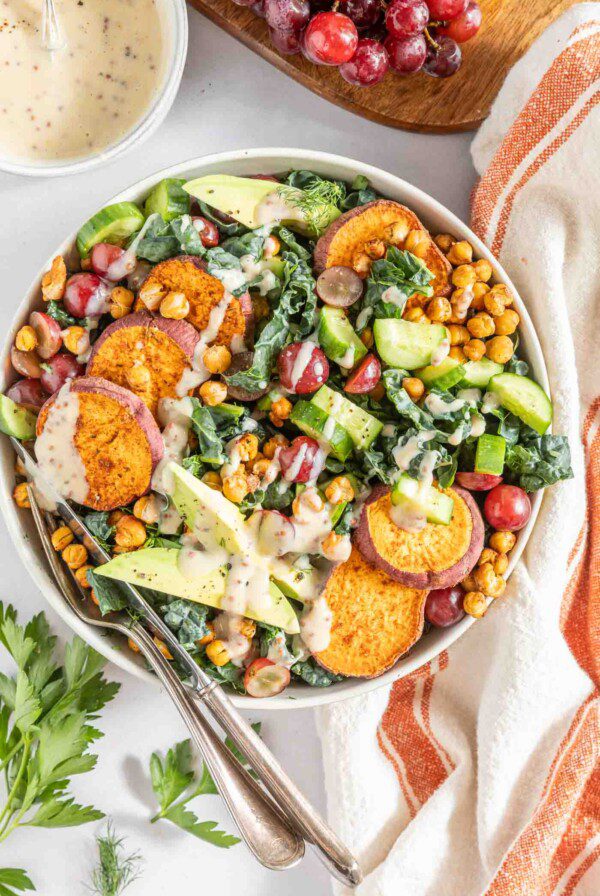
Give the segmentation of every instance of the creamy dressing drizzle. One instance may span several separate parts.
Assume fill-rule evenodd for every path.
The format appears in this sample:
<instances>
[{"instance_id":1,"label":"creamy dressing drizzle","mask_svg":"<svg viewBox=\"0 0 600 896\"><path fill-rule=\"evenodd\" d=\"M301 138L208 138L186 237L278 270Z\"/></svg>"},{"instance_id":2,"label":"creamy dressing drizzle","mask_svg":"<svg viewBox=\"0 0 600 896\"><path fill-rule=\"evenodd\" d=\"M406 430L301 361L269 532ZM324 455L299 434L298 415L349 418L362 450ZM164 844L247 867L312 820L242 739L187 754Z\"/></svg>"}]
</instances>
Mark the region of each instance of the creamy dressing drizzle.
<instances>
[{"instance_id":1,"label":"creamy dressing drizzle","mask_svg":"<svg viewBox=\"0 0 600 896\"><path fill-rule=\"evenodd\" d=\"M357 330L362 330L368 323L373 314L373 307L367 306L360 311L356 319L356 326Z\"/></svg>"},{"instance_id":2,"label":"creamy dressing drizzle","mask_svg":"<svg viewBox=\"0 0 600 896\"><path fill-rule=\"evenodd\" d=\"M476 388L459 390L456 397L462 400L473 406L475 406L481 399L482 394L480 389Z\"/></svg>"},{"instance_id":3,"label":"creamy dressing drizzle","mask_svg":"<svg viewBox=\"0 0 600 896\"><path fill-rule=\"evenodd\" d=\"M450 402L447 402L437 394L431 391L426 398L424 403L427 409L434 415L441 415L455 412L464 407L465 401L459 398L457 398Z\"/></svg>"},{"instance_id":4,"label":"creamy dressing drizzle","mask_svg":"<svg viewBox=\"0 0 600 896\"><path fill-rule=\"evenodd\" d=\"M305 217L301 210L292 203L289 203L279 188L275 188L272 192L268 193L255 208L254 214L257 225L266 225L278 223L284 221L290 221L305 222Z\"/></svg>"},{"instance_id":5,"label":"creamy dressing drizzle","mask_svg":"<svg viewBox=\"0 0 600 896\"><path fill-rule=\"evenodd\" d=\"M449 353L450 349L450 341L448 337L445 337L433 352L431 357L430 366L438 366L445 360Z\"/></svg>"},{"instance_id":6,"label":"creamy dressing drizzle","mask_svg":"<svg viewBox=\"0 0 600 896\"><path fill-rule=\"evenodd\" d=\"M435 438L437 432L429 430L422 430L418 435L412 436L402 445L400 441L392 451L392 455L396 464L400 470L405 471L408 469L413 459L419 454L422 449L422 443L430 441Z\"/></svg>"},{"instance_id":7,"label":"creamy dressing drizzle","mask_svg":"<svg viewBox=\"0 0 600 896\"><path fill-rule=\"evenodd\" d=\"M309 650L313 653L325 650L330 643L332 619L332 613L323 594L318 596L307 604L300 619L300 627L302 639Z\"/></svg>"},{"instance_id":8,"label":"creamy dressing drizzle","mask_svg":"<svg viewBox=\"0 0 600 896\"><path fill-rule=\"evenodd\" d=\"M340 367L346 370L350 369L354 366L355 352L355 345L350 345L346 350L343 355L335 359Z\"/></svg>"},{"instance_id":9,"label":"creamy dressing drizzle","mask_svg":"<svg viewBox=\"0 0 600 896\"><path fill-rule=\"evenodd\" d=\"M193 408L192 400L186 397L181 399L163 398L159 403L158 414L159 422L163 425L162 436L164 447L163 457L159 462L154 471L151 482L151 486L153 490L167 496L173 492L173 478L167 467L170 461L180 463L184 456L187 446Z\"/></svg>"},{"instance_id":10,"label":"creamy dressing drizzle","mask_svg":"<svg viewBox=\"0 0 600 896\"><path fill-rule=\"evenodd\" d=\"M314 342L308 341L303 342L292 367L290 378L292 391L295 391L298 384L306 370L314 352L318 347Z\"/></svg>"},{"instance_id":11,"label":"creamy dressing drizzle","mask_svg":"<svg viewBox=\"0 0 600 896\"><path fill-rule=\"evenodd\" d=\"M470 286L466 286L459 297L457 298L453 295L453 303L454 313L457 318L461 320L465 319L474 298L473 288Z\"/></svg>"},{"instance_id":12,"label":"creamy dressing drizzle","mask_svg":"<svg viewBox=\"0 0 600 896\"><path fill-rule=\"evenodd\" d=\"M75 436L79 413L79 399L77 393L71 390L71 384L69 380L60 389L48 411L44 428L35 443L35 452L41 477L63 498L82 504L87 498L89 490L84 463L75 444ZM35 482L36 490L44 496L44 487L41 481ZM54 503L55 496L45 491L45 501Z\"/></svg>"},{"instance_id":13,"label":"creamy dressing drizzle","mask_svg":"<svg viewBox=\"0 0 600 896\"><path fill-rule=\"evenodd\" d=\"M477 438L485 432L486 428L486 422L484 418L476 414L471 414L471 428L470 435Z\"/></svg>"},{"instance_id":14,"label":"creamy dressing drizzle","mask_svg":"<svg viewBox=\"0 0 600 896\"><path fill-rule=\"evenodd\" d=\"M209 379L211 375L206 366L203 359L208 345L216 339L229 307L234 297L226 288L223 297L211 310L206 328L200 334L200 338L195 348L192 360L192 367L184 370L175 391L178 396L183 396Z\"/></svg>"},{"instance_id":15,"label":"creamy dressing drizzle","mask_svg":"<svg viewBox=\"0 0 600 896\"><path fill-rule=\"evenodd\" d=\"M500 405L500 401L498 397L495 393L485 392L482 403L481 408L481 413L483 414L488 413L497 409Z\"/></svg>"}]
</instances>

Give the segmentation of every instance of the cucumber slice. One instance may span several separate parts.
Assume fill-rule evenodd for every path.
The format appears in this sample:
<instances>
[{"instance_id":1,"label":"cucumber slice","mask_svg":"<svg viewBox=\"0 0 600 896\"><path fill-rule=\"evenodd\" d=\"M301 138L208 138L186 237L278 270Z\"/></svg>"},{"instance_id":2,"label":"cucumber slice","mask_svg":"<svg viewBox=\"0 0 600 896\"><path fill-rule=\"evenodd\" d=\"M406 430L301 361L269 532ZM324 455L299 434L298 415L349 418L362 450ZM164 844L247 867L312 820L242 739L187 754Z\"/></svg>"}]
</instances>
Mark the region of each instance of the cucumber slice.
<instances>
[{"instance_id":1,"label":"cucumber slice","mask_svg":"<svg viewBox=\"0 0 600 896\"><path fill-rule=\"evenodd\" d=\"M464 364L464 376L462 382L466 387L486 388L491 378L503 372L504 366L483 357L480 361L470 361Z\"/></svg>"},{"instance_id":2,"label":"cucumber slice","mask_svg":"<svg viewBox=\"0 0 600 896\"><path fill-rule=\"evenodd\" d=\"M333 417L344 429L349 435L358 450L364 450L369 447L381 431L383 424L377 419L341 394L324 385L319 390L309 402Z\"/></svg>"},{"instance_id":3,"label":"cucumber slice","mask_svg":"<svg viewBox=\"0 0 600 896\"><path fill-rule=\"evenodd\" d=\"M141 228L145 220L142 212L136 204L129 202L121 202L106 207L95 214L80 228L77 237L77 248L81 257L86 259L94 245L100 242L115 244L122 244Z\"/></svg>"},{"instance_id":4,"label":"cucumber slice","mask_svg":"<svg viewBox=\"0 0 600 896\"><path fill-rule=\"evenodd\" d=\"M551 401L542 388L530 378L516 374L503 373L491 378L487 389L497 396L502 406L515 415L540 435L544 435L552 420L553 410Z\"/></svg>"},{"instance_id":5,"label":"cucumber slice","mask_svg":"<svg viewBox=\"0 0 600 896\"><path fill-rule=\"evenodd\" d=\"M412 370L429 365L433 354L443 340L448 337L448 332L442 324L425 324L398 319L376 319L373 328L374 338L379 355L390 366Z\"/></svg>"},{"instance_id":6,"label":"cucumber slice","mask_svg":"<svg viewBox=\"0 0 600 896\"><path fill-rule=\"evenodd\" d=\"M428 486L414 479L406 474L402 474L394 484L391 494L391 501L393 505L397 506L402 504L425 516L428 522L443 525L447 525L451 522L454 503L454 499L436 489L432 486Z\"/></svg>"},{"instance_id":7,"label":"cucumber slice","mask_svg":"<svg viewBox=\"0 0 600 896\"><path fill-rule=\"evenodd\" d=\"M29 410L21 406L16 403L6 395L0 395L0 431L21 441L27 441L35 438L36 428L36 416Z\"/></svg>"},{"instance_id":8,"label":"cucumber slice","mask_svg":"<svg viewBox=\"0 0 600 896\"><path fill-rule=\"evenodd\" d=\"M434 385L442 390L449 390L463 379L465 367L454 358L448 357L438 365L434 366L430 365L415 371L415 376L421 379L425 386L429 388Z\"/></svg>"},{"instance_id":9,"label":"cucumber slice","mask_svg":"<svg viewBox=\"0 0 600 896\"><path fill-rule=\"evenodd\" d=\"M327 443L330 447L333 455L342 462L346 460L354 448L354 443L348 432L337 421L331 426L329 414L311 402L300 400L295 405L289 418L298 428L311 437L319 441Z\"/></svg>"},{"instance_id":10,"label":"cucumber slice","mask_svg":"<svg viewBox=\"0 0 600 896\"><path fill-rule=\"evenodd\" d=\"M189 194L183 188L186 179L170 178L165 178L152 190L145 201L144 212L147 218L154 213L158 213L167 222L182 215L189 213L191 202Z\"/></svg>"},{"instance_id":11,"label":"cucumber slice","mask_svg":"<svg viewBox=\"0 0 600 896\"><path fill-rule=\"evenodd\" d=\"M475 472L480 473L496 475L502 475L506 450L506 440L501 436L489 434L484 434L477 439L475 463Z\"/></svg>"},{"instance_id":12,"label":"cucumber slice","mask_svg":"<svg viewBox=\"0 0 600 896\"><path fill-rule=\"evenodd\" d=\"M337 363L342 367L350 369L367 354L367 349L354 330L348 318L342 309L326 306L321 310L317 335L319 344L329 359Z\"/></svg>"}]
</instances>

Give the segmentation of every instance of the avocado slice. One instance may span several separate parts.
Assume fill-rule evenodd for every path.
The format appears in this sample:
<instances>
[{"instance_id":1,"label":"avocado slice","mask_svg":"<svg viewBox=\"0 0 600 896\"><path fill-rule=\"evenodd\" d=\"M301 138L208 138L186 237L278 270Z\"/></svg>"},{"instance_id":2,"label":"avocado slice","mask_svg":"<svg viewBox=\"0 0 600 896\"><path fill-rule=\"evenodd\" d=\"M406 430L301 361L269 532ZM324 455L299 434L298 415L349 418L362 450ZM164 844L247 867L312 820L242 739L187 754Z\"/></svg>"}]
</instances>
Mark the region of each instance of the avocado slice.
<instances>
[{"instance_id":1,"label":"avocado slice","mask_svg":"<svg viewBox=\"0 0 600 896\"><path fill-rule=\"evenodd\" d=\"M193 579L187 578L181 573L178 563L179 550L163 548L145 548L135 552L118 555L107 563L96 568L95 572L99 575L138 586L151 588L160 592L204 604L219 609L225 592L225 585L228 571L226 566L219 567L206 575ZM299 626L297 616L290 604L277 586L271 582L269 588L271 599L271 606L256 614L251 608L245 613L248 617L267 624L279 627L289 633L299 633Z\"/></svg>"},{"instance_id":2,"label":"avocado slice","mask_svg":"<svg viewBox=\"0 0 600 896\"><path fill-rule=\"evenodd\" d=\"M174 485L172 499L178 511L201 543L210 550L211 544L216 544L230 553L248 553L251 549L251 541L245 526L245 520L238 508L221 493L212 489L175 462L170 462L167 467L168 474L172 474Z\"/></svg>"},{"instance_id":3,"label":"avocado slice","mask_svg":"<svg viewBox=\"0 0 600 896\"><path fill-rule=\"evenodd\" d=\"M219 174L214 174L198 178L186 183L183 188L191 195L252 229L268 223L280 223L304 235L315 237L320 235L341 213L337 207L328 203L323 203L308 216L304 210L306 195L304 191L289 186L258 178L248 178ZM272 196L273 203L263 204L266 199Z\"/></svg>"},{"instance_id":4,"label":"avocado slice","mask_svg":"<svg viewBox=\"0 0 600 896\"><path fill-rule=\"evenodd\" d=\"M336 392L324 384L313 397L310 403L331 415L347 432L358 450L364 450L369 447L381 431L384 424L340 393Z\"/></svg>"},{"instance_id":5,"label":"avocado slice","mask_svg":"<svg viewBox=\"0 0 600 896\"><path fill-rule=\"evenodd\" d=\"M186 179L174 178L165 178L156 185L146 199L144 207L144 212L147 218L154 213L159 213L165 222L169 222L175 218L190 213L190 196L183 188Z\"/></svg>"},{"instance_id":6,"label":"avocado slice","mask_svg":"<svg viewBox=\"0 0 600 896\"><path fill-rule=\"evenodd\" d=\"M319 321L317 336L319 344L328 358L345 368L351 368L366 355L367 349L356 333L347 316L342 309L325 305L321 310Z\"/></svg>"},{"instance_id":7,"label":"avocado slice","mask_svg":"<svg viewBox=\"0 0 600 896\"><path fill-rule=\"evenodd\" d=\"M29 410L19 405L5 395L0 395L0 431L21 441L27 441L35 438L36 428L36 416Z\"/></svg>"},{"instance_id":8,"label":"avocado slice","mask_svg":"<svg viewBox=\"0 0 600 896\"><path fill-rule=\"evenodd\" d=\"M373 332L376 345L380 357L390 366L412 370L430 365L433 354L443 340L449 338L447 329L442 324L425 324L399 319L376 319L373 326Z\"/></svg>"}]
</instances>

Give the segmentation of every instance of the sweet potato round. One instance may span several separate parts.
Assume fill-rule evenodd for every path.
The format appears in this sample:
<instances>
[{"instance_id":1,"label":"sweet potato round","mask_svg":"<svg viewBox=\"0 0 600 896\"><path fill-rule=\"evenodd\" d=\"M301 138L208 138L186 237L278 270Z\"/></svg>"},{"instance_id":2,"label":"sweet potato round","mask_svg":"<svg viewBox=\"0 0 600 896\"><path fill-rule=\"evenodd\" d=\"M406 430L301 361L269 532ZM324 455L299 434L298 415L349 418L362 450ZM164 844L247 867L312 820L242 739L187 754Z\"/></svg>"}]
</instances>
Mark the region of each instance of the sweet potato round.
<instances>
[{"instance_id":1,"label":"sweet potato round","mask_svg":"<svg viewBox=\"0 0 600 896\"><path fill-rule=\"evenodd\" d=\"M184 293L190 305L190 310L187 319L197 330L202 331L207 327L211 310L221 301L225 292L222 282L208 273L187 257L183 256L164 261L154 266L144 285L160 285L164 290ZM252 328L252 303L247 293L241 297L232 299L219 330L215 343L230 346L235 337L246 339Z\"/></svg>"},{"instance_id":2,"label":"sweet potato round","mask_svg":"<svg viewBox=\"0 0 600 896\"><path fill-rule=\"evenodd\" d=\"M71 391L78 394L79 410L74 439L75 446L84 464L89 491L83 504L95 510L109 510L126 505L149 490L152 473L162 456L164 447L159 428L147 407L137 396L120 386L98 377L82 377L72 381ZM41 434L56 396L52 396L41 409L37 423L37 434Z\"/></svg>"},{"instance_id":3,"label":"sweet potato round","mask_svg":"<svg viewBox=\"0 0 600 896\"><path fill-rule=\"evenodd\" d=\"M177 387L184 371L190 368L195 346L200 338L196 329L186 321L155 318L146 312L138 312L116 321L105 330L95 344L86 369L87 375L101 377L127 389L138 395L155 416L159 400L166 397L177 397Z\"/></svg>"},{"instance_id":4,"label":"sweet potato round","mask_svg":"<svg viewBox=\"0 0 600 896\"><path fill-rule=\"evenodd\" d=\"M364 253L366 245L370 242L376 240L402 248L407 234L412 230L426 231L419 219L411 210L392 200L382 199L373 201L344 213L332 223L316 244L314 255L315 270L319 273L327 268L337 265L353 267L356 256ZM450 281L451 265L429 236L429 245L422 260L434 276L432 284L436 297L450 293ZM402 225L404 236L400 241L392 238L390 232L392 225Z\"/></svg>"},{"instance_id":5,"label":"sweet potato round","mask_svg":"<svg viewBox=\"0 0 600 896\"><path fill-rule=\"evenodd\" d=\"M389 515L390 505L390 491L384 486L376 486L364 506L354 538L355 544L365 559L399 582L409 587L432 589L452 587L462 580L474 567L483 548L484 538L484 526L478 507L469 492L458 486L443 491L455 499L451 524L447 525L428 524L418 532L405 531L394 524Z\"/></svg>"},{"instance_id":6,"label":"sweet potato round","mask_svg":"<svg viewBox=\"0 0 600 896\"><path fill-rule=\"evenodd\" d=\"M333 616L330 642L327 648L316 655L318 662L330 671L346 676L371 678L381 675L397 661L421 636L424 623L424 609L427 591L403 586L366 562L359 552L354 548L349 559L334 569L323 591Z\"/></svg>"}]
</instances>

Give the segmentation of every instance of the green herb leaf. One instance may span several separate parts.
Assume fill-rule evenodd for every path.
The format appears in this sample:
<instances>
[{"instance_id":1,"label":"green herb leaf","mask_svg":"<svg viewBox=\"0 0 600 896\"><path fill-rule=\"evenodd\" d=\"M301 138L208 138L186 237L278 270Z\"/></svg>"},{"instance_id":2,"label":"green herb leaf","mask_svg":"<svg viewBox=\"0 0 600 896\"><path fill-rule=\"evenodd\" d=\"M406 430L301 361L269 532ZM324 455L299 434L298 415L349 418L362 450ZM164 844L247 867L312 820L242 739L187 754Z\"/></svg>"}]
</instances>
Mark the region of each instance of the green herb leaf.
<instances>
[{"instance_id":1,"label":"green herb leaf","mask_svg":"<svg viewBox=\"0 0 600 896\"><path fill-rule=\"evenodd\" d=\"M45 304L44 312L58 322L61 328L77 325L85 325L85 319L78 319L69 314L61 303L60 303L53 300Z\"/></svg>"},{"instance_id":2,"label":"green herb leaf","mask_svg":"<svg viewBox=\"0 0 600 896\"><path fill-rule=\"evenodd\" d=\"M139 853L124 855L123 850L124 839L116 836L113 828L109 821L105 834L96 837L99 857L98 864L94 870L92 876L93 893L97 896L120 896L126 888L130 884L140 876L140 869L141 857Z\"/></svg>"},{"instance_id":3,"label":"green herb leaf","mask_svg":"<svg viewBox=\"0 0 600 896\"><path fill-rule=\"evenodd\" d=\"M200 822L195 814L182 804L178 804L168 809L163 817L194 836L217 847L226 849L239 843L240 839L219 829L216 822L212 821Z\"/></svg>"},{"instance_id":4,"label":"green herb leaf","mask_svg":"<svg viewBox=\"0 0 600 896\"><path fill-rule=\"evenodd\" d=\"M24 870L12 868L0 868L0 896L16 896L17 892L31 891L35 891L35 887L30 879L27 875Z\"/></svg>"},{"instance_id":5,"label":"green herb leaf","mask_svg":"<svg viewBox=\"0 0 600 896\"><path fill-rule=\"evenodd\" d=\"M151 755L150 768L153 789L159 800L162 813L186 791L194 779L194 774L192 768L192 756L190 739L186 739L168 750L164 762L156 751Z\"/></svg>"}]
</instances>

